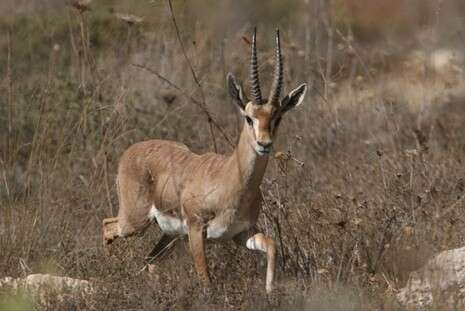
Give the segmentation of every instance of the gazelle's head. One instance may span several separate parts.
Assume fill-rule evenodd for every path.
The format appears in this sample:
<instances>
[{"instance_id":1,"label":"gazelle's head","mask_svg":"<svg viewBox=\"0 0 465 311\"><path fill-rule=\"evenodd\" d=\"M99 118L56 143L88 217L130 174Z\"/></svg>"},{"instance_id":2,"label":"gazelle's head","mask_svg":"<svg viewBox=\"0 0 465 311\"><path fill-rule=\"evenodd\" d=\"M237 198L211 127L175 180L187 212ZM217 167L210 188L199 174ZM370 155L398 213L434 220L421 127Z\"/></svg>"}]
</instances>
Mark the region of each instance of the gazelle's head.
<instances>
[{"instance_id":1,"label":"gazelle's head","mask_svg":"<svg viewBox=\"0 0 465 311\"><path fill-rule=\"evenodd\" d=\"M279 30L276 33L276 50L275 71L270 93L267 99L262 99L258 74L256 43L256 30L254 30L252 41L252 45L250 69L250 83L251 99L250 101L244 93L241 85L235 77L229 72L227 79L229 91L240 111L246 123L246 127L253 149L260 155L266 155L271 151L272 143L284 113L301 104L304 98L307 88L306 84L302 84L293 90L281 100L281 95L283 75L283 68L281 52Z\"/></svg>"}]
</instances>

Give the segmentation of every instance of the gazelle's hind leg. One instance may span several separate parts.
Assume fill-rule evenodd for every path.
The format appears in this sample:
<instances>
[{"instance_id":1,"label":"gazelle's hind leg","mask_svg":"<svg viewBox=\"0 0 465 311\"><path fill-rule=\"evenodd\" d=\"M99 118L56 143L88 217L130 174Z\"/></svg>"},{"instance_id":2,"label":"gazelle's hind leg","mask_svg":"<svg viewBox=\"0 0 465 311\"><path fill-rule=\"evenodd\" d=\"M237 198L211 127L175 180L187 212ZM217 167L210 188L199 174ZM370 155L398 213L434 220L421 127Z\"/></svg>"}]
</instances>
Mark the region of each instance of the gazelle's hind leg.
<instances>
[{"instance_id":1,"label":"gazelle's hind leg","mask_svg":"<svg viewBox=\"0 0 465 311\"><path fill-rule=\"evenodd\" d=\"M266 292L269 293L273 290L273 283L275 267L276 255L276 249L274 240L271 238L266 236L262 233L256 233L255 229L250 231L241 233L234 238L235 242L252 250L258 250L266 253L267 257L266 285Z\"/></svg>"},{"instance_id":2,"label":"gazelle's hind leg","mask_svg":"<svg viewBox=\"0 0 465 311\"><path fill-rule=\"evenodd\" d=\"M137 234L143 234L145 230L150 224L149 213L151 204L149 186L130 175L127 175L124 170L120 167L118 172L117 181L117 189L119 205L118 215L117 217L109 218L103 220L103 231L104 245L109 244L117 238L120 237L128 237Z\"/></svg>"},{"instance_id":3,"label":"gazelle's hind leg","mask_svg":"<svg viewBox=\"0 0 465 311\"><path fill-rule=\"evenodd\" d=\"M104 219L102 224L103 226L103 243L104 245L108 245L112 243L119 235L119 230L120 232L118 221L118 217L114 217L112 218L108 218Z\"/></svg>"}]
</instances>

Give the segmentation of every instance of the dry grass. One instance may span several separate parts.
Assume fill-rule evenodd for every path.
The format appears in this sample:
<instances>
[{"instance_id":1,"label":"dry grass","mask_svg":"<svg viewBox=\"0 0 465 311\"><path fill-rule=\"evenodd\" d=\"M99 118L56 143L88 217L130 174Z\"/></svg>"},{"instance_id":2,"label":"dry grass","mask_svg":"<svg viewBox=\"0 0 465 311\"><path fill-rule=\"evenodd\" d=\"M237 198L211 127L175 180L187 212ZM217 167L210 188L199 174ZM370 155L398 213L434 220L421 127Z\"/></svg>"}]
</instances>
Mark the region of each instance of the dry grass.
<instances>
[{"instance_id":1,"label":"dry grass","mask_svg":"<svg viewBox=\"0 0 465 311\"><path fill-rule=\"evenodd\" d=\"M252 24L259 24L259 43L264 84L272 69L271 33L277 23L283 28L286 63L285 91L301 82L311 82L314 88L298 112L289 113L283 123L275 149L291 156L271 160L262 189L265 203L258 226L277 240L279 257L277 290L268 298L264 293L264 257L228 244L209 244L208 258L214 286L204 291L199 285L185 242L180 243L176 251L160 264L160 274L149 275L141 271L145 254L160 233L153 227L144 236L116 242L108 255L101 246L101 220L117 213L117 200L114 185L117 161L123 150L135 142L153 137L181 141L200 153L214 148L205 112L189 98L201 101L202 96L188 69L164 1L132 5L126 1L94 1L89 12L80 12L52 1L42 7L22 2L10 17L0 17L0 232L0 276L21 276L33 272L47 272L93 280L99 291L86 299L76 298L42 307L52 309L251 309L359 310L364 309L397 310L392 294L405 283L408 273L421 265L432 253L464 244L465 177L463 167L465 101L462 70L432 71L427 56L412 59L415 49L428 56L439 48L456 50L464 45L458 38L463 29L454 18L464 7L457 0L443 5L438 14L410 26L408 39L379 24L368 37L364 21L348 14L340 0L331 7L319 7L316 1L301 2L288 7L275 0L261 9L244 1L211 5L201 1L175 3L184 44L201 83L207 109L221 129L215 128L213 132L219 151L228 152L232 149L222 133L235 142L240 121L226 94L224 77L229 70L244 78L247 74L248 46L241 37L249 35ZM32 307L29 299L2 295L0 309L17 302L25 309ZM142 23L130 24L115 17L115 12L144 17ZM134 63L147 66L177 85L181 91L138 67ZM214 12L228 12L225 18L198 19L203 16L220 16ZM426 28L431 34L426 43L423 34ZM408 26L399 21L399 31Z\"/></svg>"}]
</instances>

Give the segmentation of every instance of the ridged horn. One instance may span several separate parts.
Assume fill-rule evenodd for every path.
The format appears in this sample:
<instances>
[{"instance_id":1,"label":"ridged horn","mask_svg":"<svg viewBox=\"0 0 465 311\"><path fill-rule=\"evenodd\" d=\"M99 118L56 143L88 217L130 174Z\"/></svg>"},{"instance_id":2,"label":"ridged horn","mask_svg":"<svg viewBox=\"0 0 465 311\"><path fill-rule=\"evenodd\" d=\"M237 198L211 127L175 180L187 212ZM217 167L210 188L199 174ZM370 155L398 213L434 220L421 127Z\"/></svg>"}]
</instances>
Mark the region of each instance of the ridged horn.
<instances>
[{"instance_id":1,"label":"ridged horn","mask_svg":"<svg viewBox=\"0 0 465 311\"><path fill-rule=\"evenodd\" d=\"M276 43L275 66L274 79L272 84L268 102L274 105L279 104L280 95L282 87L283 75L283 68L281 50L279 28L276 31Z\"/></svg>"},{"instance_id":2,"label":"ridged horn","mask_svg":"<svg viewBox=\"0 0 465 311\"><path fill-rule=\"evenodd\" d=\"M256 48L256 28L255 26L252 41L252 46L250 66L250 81L251 93L251 97L255 104L259 104L259 105L263 103L261 95L260 85L259 81L258 70L257 53Z\"/></svg>"}]
</instances>

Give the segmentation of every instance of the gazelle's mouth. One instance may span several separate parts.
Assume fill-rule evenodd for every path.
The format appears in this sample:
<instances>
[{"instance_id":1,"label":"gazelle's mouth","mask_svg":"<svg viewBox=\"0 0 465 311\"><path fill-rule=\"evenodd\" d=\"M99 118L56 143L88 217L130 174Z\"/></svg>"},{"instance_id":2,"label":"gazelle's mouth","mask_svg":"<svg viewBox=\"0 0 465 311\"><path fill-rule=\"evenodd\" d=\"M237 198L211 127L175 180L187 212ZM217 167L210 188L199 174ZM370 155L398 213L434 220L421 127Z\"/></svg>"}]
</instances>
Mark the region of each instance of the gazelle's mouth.
<instances>
[{"instance_id":1,"label":"gazelle's mouth","mask_svg":"<svg viewBox=\"0 0 465 311\"><path fill-rule=\"evenodd\" d=\"M262 156L267 155L271 152L272 147L271 146L269 147L256 146L255 149L258 154Z\"/></svg>"}]
</instances>

